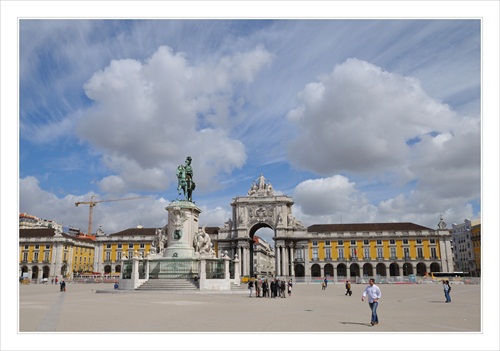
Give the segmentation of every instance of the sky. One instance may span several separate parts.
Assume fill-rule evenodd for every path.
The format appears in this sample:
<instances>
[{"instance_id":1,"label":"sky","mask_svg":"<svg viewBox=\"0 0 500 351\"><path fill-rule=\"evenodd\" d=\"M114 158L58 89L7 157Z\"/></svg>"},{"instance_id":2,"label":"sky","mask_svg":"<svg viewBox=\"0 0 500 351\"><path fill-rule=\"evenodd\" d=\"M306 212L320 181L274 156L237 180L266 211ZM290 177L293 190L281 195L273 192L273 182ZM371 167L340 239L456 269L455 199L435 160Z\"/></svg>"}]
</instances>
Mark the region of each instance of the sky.
<instances>
[{"instance_id":1,"label":"sky","mask_svg":"<svg viewBox=\"0 0 500 351\"><path fill-rule=\"evenodd\" d=\"M278 192L294 198L293 215L305 224L386 222L403 221L436 228L441 215L449 225L480 217L481 190L481 22L476 19L439 20L379 19L293 19L289 20L199 19L120 20L102 19L22 19L19 24L19 72L20 94L19 129L19 211L88 231L88 206L74 206L78 201L123 199L144 196L148 198L97 204L93 212L93 229L100 227L108 234L136 226L159 227L166 225L166 204L178 198L175 168L191 155L195 182L194 202L202 209L200 223L218 227L231 217L231 199L246 195L252 181L262 173Z\"/></svg>"},{"instance_id":2,"label":"sky","mask_svg":"<svg viewBox=\"0 0 500 351\"><path fill-rule=\"evenodd\" d=\"M197 187L192 197L202 210L199 223L220 227L230 216L232 198L246 195L252 181L262 173L277 192L294 198L293 215L304 224L353 223L407 221L436 229L441 214L449 227L466 219L488 218L484 230L485 274L498 265L498 254L486 252L498 246L498 231L498 2L488 1L422 1L220 2L91 2L1 1L2 88L1 119L2 277L6 278L4 267L13 262L11 281L17 280L18 257L10 257L19 245L13 232L20 211L87 231L89 207L73 205L78 201L123 199L144 196L148 198L100 203L94 209L93 229L100 226L108 234L136 226L163 227L167 219L166 205L177 198L175 168L191 155ZM481 336L493 336L497 346L498 315L489 315L489 311L498 311L498 297L485 298L483 334L455 336L440 348L461 349L482 343ZM10 349L31 343L40 347L38 337L20 336L12 329ZM372 334L371 349L401 349L401 343L390 344ZM75 343L59 334L50 349L66 349ZM144 339L134 338L118 349L142 348ZM497 280L484 280L484 294L498 291ZM224 349L215 334L202 336L218 349ZM3 284L1 296L12 293L11 284ZM305 347L298 339L286 349ZM14 327L4 317L2 327ZM4 245L10 237L13 246Z\"/></svg>"}]
</instances>

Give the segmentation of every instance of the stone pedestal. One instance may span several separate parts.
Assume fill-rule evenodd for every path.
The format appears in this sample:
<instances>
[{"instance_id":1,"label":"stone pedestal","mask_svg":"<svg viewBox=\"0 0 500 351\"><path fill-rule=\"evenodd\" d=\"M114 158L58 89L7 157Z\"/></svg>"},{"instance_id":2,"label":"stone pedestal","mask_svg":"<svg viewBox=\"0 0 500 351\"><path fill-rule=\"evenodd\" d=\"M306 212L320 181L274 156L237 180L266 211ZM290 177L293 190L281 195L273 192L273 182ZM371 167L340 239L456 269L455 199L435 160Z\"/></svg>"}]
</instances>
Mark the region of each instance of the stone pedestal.
<instances>
[{"instance_id":1,"label":"stone pedestal","mask_svg":"<svg viewBox=\"0 0 500 351\"><path fill-rule=\"evenodd\" d=\"M193 258L195 253L193 244L194 242L194 236L197 234L199 226L199 216L202 210L193 203L188 201L174 201L165 208L168 212L167 248L164 251L163 256L167 258Z\"/></svg>"}]
</instances>

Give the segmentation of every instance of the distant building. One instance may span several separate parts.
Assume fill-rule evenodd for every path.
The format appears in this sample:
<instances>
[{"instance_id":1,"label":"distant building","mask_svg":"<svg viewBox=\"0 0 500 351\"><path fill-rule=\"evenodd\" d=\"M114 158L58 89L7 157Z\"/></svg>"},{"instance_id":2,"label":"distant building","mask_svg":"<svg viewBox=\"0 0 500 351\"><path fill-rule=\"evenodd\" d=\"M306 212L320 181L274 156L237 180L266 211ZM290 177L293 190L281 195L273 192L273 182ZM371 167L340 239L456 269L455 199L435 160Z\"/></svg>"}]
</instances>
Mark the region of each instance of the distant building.
<instances>
[{"instance_id":1,"label":"distant building","mask_svg":"<svg viewBox=\"0 0 500 351\"><path fill-rule=\"evenodd\" d=\"M273 186L261 175L252 184L247 196L234 198L231 204L233 211L232 216L220 227L205 227L205 232L209 235L216 257L239 258L239 276L259 275L285 277L307 282L326 276L338 281L371 277L395 281L407 276L425 276L432 272L470 271L480 275L480 221L468 221L460 225L454 224L452 230L448 229L442 218L435 229L408 222L380 223L316 224L306 227L292 215L293 199L288 196L274 193ZM135 257L146 258L151 254L163 253L167 236L166 228L131 228L107 235L101 229L93 236L80 235L79 229L70 233L62 233L60 226L51 221L43 221L33 216L21 214L20 219L24 226L20 231L20 272L27 272L31 279L59 276L72 277L76 274L86 272L119 277L127 271L123 264L124 259ZM273 232L273 243L269 243L255 233L262 228L270 228ZM154 269L146 263L139 269ZM229 270L234 273L235 265L231 264Z\"/></svg>"},{"instance_id":2,"label":"distant building","mask_svg":"<svg viewBox=\"0 0 500 351\"><path fill-rule=\"evenodd\" d=\"M480 259L480 226L481 222L480 220L473 220L465 219L463 223L455 224L452 225L452 237L455 265L455 271L460 271L469 272L474 275L478 272L477 259ZM476 231L475 239L476 249L479 245L479 251L474 248L472 228L476 226L475 233ZM479 254L479 256L476 260L476 254Z\"/></svg>"},{"instance_id":3,"label":"distant building","mask_svg":"<svg viewBox=\"0 0 500 351\"><path fill-rule=\"evenodd\" d=\"M34 280L39 282L45 278L49 280L57 278L71 278L77 273L92 273L94 264L94 244L92 240L84 238L76 238L64 233L57 229L51 228L41 228L37 229L20 229L19 238L20 277L26 274L28 279Z\"/></svg>"},{"instance_id":4,"label":"distant building","mask_svg":"<svg viewBox=\"0 0 500 351\"><path fill-rule=\"evenodd\" d=\"M94 266L94 271L109 275L120 276L123 266L122 260L126 257L131 258L135 256L142 257L146 257L150 252L152 244L155 239L156 228L145 228L139 226L136 228L131 228L115 233L103 236L98 234L95 239L95 254L96 260Z\"/></svg>"},{"instance_id":5,"label":"distant building","mask_svg":"<svg viewBox=\"0 0 500 351\"><path fill-rule=\"evenodd\" d=\"M269 243L262 238L256 235L254 235L253 239L254 243L253 254L254 274L260 275L273 276L275 275L275 257L274 250Z\"/></svg>"},{"instance_id":6,"label":"distant building","mask_svg":"<svg viewBox=\"0 0 500 351\"><path fill-rule=\"evenodd\" d=\"M56 229L62 231L62 224L57 223L51 220L41 219L35 216L28 214L24 213L20 213L19 218L19 229L51 228Z\"/></svg>"},{"instance_id":7,"label":"distant building","mask_svg":"<svg viewBox=\"0 0 500 351\"><path fill-rule=\"evenodd\" d=\"M471 230L472 240L472 244L474 253L475 263L475 272L473 272L473 275L479 277L481 276L481 225L480 220L479 222L472 226Z\"/></svg>"}]
</instances>

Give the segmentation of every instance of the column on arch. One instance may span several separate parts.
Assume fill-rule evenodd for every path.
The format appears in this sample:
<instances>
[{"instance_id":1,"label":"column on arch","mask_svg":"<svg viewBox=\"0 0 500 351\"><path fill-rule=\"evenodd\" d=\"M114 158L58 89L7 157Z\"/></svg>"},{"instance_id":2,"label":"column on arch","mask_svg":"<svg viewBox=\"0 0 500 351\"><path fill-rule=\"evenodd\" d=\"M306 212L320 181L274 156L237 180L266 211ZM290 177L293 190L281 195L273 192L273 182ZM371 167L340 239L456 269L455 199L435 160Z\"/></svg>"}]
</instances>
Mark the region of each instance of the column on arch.
<instances>
[{"instance_id":1,"label":"column on arch","mask_svg":"<svg viewBox=\"0 0 500 351\"><path fill-rule=\"evenodd\" d=\"M281 274L281 264L280 249L281 247L277 245L276 246L275 258L276 272L276 276L280 276Z\"/></svg>"},{"instance_id":2,"label":"column on arch","mask_svg":"<svg viewBox=\"0 0 500 351\"><path fill-rule=\"evenodd\" d=\"M283 260L282 258L283 264L283 274L284 276L288 276L289 274L289 249L287 245L284 245L283 248Z\"/></svg>"},{"instance_id":3,"label":"column on arch","mask_svg":"<svg viewBox=\"0 0 500 351\"><path fill-rule=\"evenodd\" d=\"M245 259L245 265L246 275L250 275L251 270L250 267L250 250L248 246L246 244L243 248Z\"/></svg>"},{"instance_id":4,"label":"column on arch","mask_svg":"<svg viewBox=\"0 0 500 351\"><path fill-rule=\"evenodd\" d=\"M309 281L311 277L311 270L309 253L309 249L308 244L302 246L304 262L304 279L307 281Z\"/></svg>"}]
</instances>

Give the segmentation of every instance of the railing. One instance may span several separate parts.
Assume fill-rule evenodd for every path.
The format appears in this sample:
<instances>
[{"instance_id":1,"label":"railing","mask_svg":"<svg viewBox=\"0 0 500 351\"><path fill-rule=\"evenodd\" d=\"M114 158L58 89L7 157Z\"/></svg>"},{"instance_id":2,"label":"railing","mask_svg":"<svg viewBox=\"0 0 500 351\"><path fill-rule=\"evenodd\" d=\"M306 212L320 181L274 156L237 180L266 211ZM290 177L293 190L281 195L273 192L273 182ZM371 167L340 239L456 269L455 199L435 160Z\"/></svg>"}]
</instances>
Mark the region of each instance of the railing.
<instances>
[{"instance_id":1,"label":"railing","mask_svg":"<svg viewBox=\"0 0 500 351\"><path fill-rule=\"evenodd\" d=\"M206 278L209 279L223 279L224 277L224 262L221 260L207 260L206 263Z\"/></svg>"},{"instance_id":2,"label":"railing","mask_svg":"<svg viewBox=\"0 0 500 351\"><path fill-rule=\"evenodd\" d=\"M187 259L185 260L179 259L174 261L150 261L149 266L149 275L150 279L168 278L173 279L191 279L199 276L198 269L198 261Z\"/></svg>"}]
</instances>

